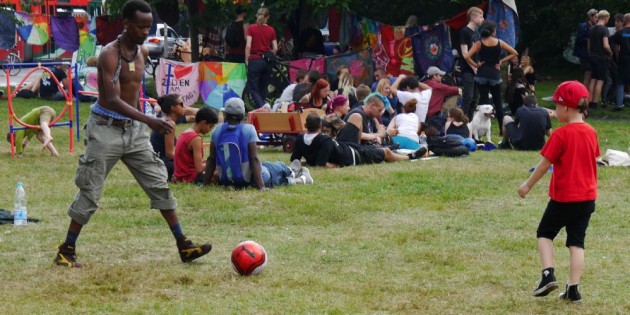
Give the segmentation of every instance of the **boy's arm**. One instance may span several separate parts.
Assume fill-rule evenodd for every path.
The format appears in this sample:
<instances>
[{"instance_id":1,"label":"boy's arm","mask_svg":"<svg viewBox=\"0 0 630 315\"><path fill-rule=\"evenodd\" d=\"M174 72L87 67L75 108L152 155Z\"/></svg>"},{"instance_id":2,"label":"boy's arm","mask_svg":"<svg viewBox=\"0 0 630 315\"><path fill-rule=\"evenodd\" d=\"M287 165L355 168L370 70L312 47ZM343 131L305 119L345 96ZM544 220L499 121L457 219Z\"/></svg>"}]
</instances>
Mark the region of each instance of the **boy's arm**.
<instances>
[{"instance_id":1,"label":"boy's arm","mask_svg":"<svg viewBox=\"0 0 630 315\"><path fill-rule=\"evenodd\" d=\"M400 82L406 77L404 74L400 74L402 75L399 75L392 85L390 86L390 90L393 96L397 96L398 89Z\"/></svg>"},{"instance_id":2,"label":"boy's arm","mask_svg":"<svg viewBox=\"0 0 630 315\"><path fill-rule=\"evenodd\" d=\"M538 164L535 168L532 174L530 175L529 179L522 183L518 189L518 193L521 198L525 198L528 193L533 186L538 182L547 171L551 165L551 163L546 157L542 157L541 161Z\"/></svg>"},{"instance_id":3,"label":"boy's arm","mask_svg":"<svg viewBox=\"0 0 630 315\"><path fill-rule=\"evenodd\" d=\"M250 163L250 167L252 172L252 176L256 187L260 190L266 190L262 178L262 165L257 153L257 147L256 142L249 142L248 145L249 157Z\"/></svg>"},{"instance_id":4,"label":"boy's arm","mask_svg":"<svg viewBox=\"0 0 630 315\"><path fill-rule=\"evenodd\" d=\"M211 143L210 147L208 159L206 161L204 180L204 185L208 185L212 183L213 181L213 175L215 171L216 167L216 162L215 158L216 154L216 149L213 143L212 145Z\"/></svg>"}]
</instances>

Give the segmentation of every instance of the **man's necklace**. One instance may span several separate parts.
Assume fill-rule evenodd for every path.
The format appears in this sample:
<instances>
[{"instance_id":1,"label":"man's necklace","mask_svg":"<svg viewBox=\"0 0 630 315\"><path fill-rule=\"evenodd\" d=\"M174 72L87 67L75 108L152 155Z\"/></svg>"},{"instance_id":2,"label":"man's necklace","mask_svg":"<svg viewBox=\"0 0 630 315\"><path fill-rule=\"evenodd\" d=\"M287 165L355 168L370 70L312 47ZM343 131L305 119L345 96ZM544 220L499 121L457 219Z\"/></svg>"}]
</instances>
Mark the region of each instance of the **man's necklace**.
<instances>
[{"instance_id":1,"label":"man's necklace","mask_svg":"<svg viewBox=\"0 0 630 315\"><path fill-rule=\"evenodd\" d=\"M135 71L135 60L138 54L139 48L138 50L137 44L133 55L130 59L126 58L122 51L121 35L120 34L117 38L118 48L120 56L120 57L128 63L128 69L131 73Z\"/></svg>"}]
</instances>

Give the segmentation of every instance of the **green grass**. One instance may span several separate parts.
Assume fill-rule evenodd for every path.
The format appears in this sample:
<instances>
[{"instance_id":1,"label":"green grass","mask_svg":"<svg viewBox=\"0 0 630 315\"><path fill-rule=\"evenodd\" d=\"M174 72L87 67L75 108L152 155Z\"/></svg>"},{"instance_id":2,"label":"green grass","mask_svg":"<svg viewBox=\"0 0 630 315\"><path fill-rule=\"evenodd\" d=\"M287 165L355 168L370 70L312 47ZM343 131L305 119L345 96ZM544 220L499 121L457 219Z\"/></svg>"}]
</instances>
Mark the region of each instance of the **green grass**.
<instances>
[{"instance_id":1,"label":"green grass","mask_svg":"<svg viewBox=\"0 0 630 315\"><path fill-rule=\"evenodd\" d=\"M630 312L627 290L630 285L627 269L630 220L628 216L630 173L628 168L599 168L599 197L586 240L586 266L581 285L583 305L568 305L555 299L557 291L547 298L530 297L540 270L535 237L536 227L546 204L549 176L545 176L526 199L519 199L515 189L529 176L528 169L538 162L538 152L475 152L470 157L362 166L337 169L312 169L315 186L278 187L265 194L252 189L237 191L216 187L171 185L180 205L178 209L184 232L196 242L211 241L215 247L210 255L190 264L180 264L172 236L157 211L148 209L149 201L124 165L119 162L108 178L99 210L85 227L77 245L80 261L86 265L82 270L68 270L52 265L56 245L63 240L69 221L66 211L76 191L73 180L82 143L75 143L75 153L68 153L68 128L52 129L61 158L49 158L36 142L29 144L23 158L11 158L7 142L0 146L0 173L4 177L0 185L0 208L10 209L16 181L23 181L29 198L29 214L43 221L23 228L0 224L1 288L0 310L5 314L74 313L151 314L279 314L314 313L347 314L401 313L405 314L550 313L622 314ZM230 267L230 253L235 244L249 238L264 244L269 256L268 267L261 276L239 277ZM627 150L630 127L627 119L596 119L588 119L597 131L602 152L609 149ZM562 283L568 278L568 252L563 246L566 233L562 232L555 242L557 279ZM289 162L289 155L276 148L261 149L262 159ZM46 102L22 99L15 106L19 115ZM0 107L0 129L7 131L7 107ZM81 114L85 122L88 104L83 104ZM552 81L539 87L553 91Z\"/></svg>"}]
</instances>

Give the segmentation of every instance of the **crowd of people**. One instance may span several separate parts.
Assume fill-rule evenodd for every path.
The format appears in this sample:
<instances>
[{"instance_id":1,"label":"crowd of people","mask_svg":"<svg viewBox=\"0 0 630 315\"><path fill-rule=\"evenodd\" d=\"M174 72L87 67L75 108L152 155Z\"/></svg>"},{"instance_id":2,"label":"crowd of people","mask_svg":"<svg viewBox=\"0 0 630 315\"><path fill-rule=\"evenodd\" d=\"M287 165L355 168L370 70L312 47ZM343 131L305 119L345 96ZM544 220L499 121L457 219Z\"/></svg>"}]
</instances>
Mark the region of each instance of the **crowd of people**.
<instances>
[{"instance_id":1,"label":"crowd of people","mask_svg":"<svg viewBox=\"0 0 630 315\"><path fill-rule=\"evenodd\" d=\"M623 14L619 13L614 16L614 28L607 27L611 14L606 10L589 9L586 21L580 24L577 30L573 55L579 59L581 67L584 73L583 84L588 87L591 98L588 110L594 110L604 108L609 104L614 104L614 111L621 111L624 106L624 101L630 82L630 13Z\"/></svg>"},{"instance_id":2,"label":"crowd of people","mask_svg":"<svg viewBox=\"0 0 630 315\"><path fill-rule=\"evenodd\" d=\"M346 67L338 69L337 78L330 79L314 71L298 71L295 82L285 89L276 108L292 103L293 109L308 108L320 109L326 114L310 113L305 120L306 132L298 136L288 165L281 161L262 161L258 154L258 133L253 125L243 122L246 113L244 100L236 97L225 100L222 123L216 111L209 107L193 110L185 108L181 95L169 94L158 98L160 117L152 117L141 112L139 98L144 61L149 52L142 45L153 19L150 5L142 0L128 0L122 8L124 31L118 39L106 45L98 58L96 82L89 81L100 92L93 105L86 127L86 149L79 159L76 181L79 191L67 211L71 219L65 240L58 248L54 263L71 268L79 268L75 248L79 235L98 207L106 177L117 162L122 160L151 200L151 207L159 210L173 235L181 260L189 262L205 255L213 249L210 244L197 245L185 237L175 210L177 204L167 182L227 185L238 188L254 187L262 191L281 185L310 185L315 182L307 166L329 168L388 162L416 160L426 156L430 148L422 144L424 136L436 137L448 134L469 139L472 135L471 117L479 95L479 104L489 104L491 94L502 136L501 149L541 150L542 158L529 179L519 187L518 193L523 199L552 164L556 167L550 185L550 201L537 231L538 243L543 268L541 280L532 295L545 296L558 287L553 268L553 241L561 227L567 227L567 246L570 252L570 276L561 298L574 302L582 301L578 288L584 262L584 237L597 198L596 157L600 154L595 130L582 120L589 109L597 108L601 89L608 74L600 71L614 53L620 69L630 66L630 13L623 16L624 27L617 30L617 38L611 46L601 26L606 25L609 15L605 10L597 12L597 23L590 19L593 14L589 10L587 53L582 61L585 69L590 65L588 89L577 81L562 83L552 96L557 108L553 111L539 107L535 95L535 73L528 55L518 59L516 50L497 38L495 24L483 20L483 11L472 7L468 12L469 23L462 32L461 50L465 59L462 89L442 83L443 69L429 67L426 80L421 82L414 76L387 77L384 69L376 69L374 86L355 85ZM268 54L277 52L276 32L267 23L269 11L263 7L257 11L257 23L244 28L245 48L244 55L256 107L271 111L271 106L265 103L265 77L269 70ZM16 132L14 140L20 152L34 135L53 156L57 156L49 126L56 114L52 108L45 106L34 109L21 120L40 128ZM623 91L628 71L620 71L615 87ZM175 135L176 122L193 122L180 136ZM462 98L461 106L445 107L445 100L453 96ZM550 119L555 117L564 125L552 133ZM30 87L25 90L42 95L42 89L49 86L39 84L39 88ZM203 138L209 134L211 138L206 159ZM508 82L502 92L502 69L507 71ZM503 113L503 98L509 105L510 116ZM53 72L59 81L64 81L63 70ZM51 91L45 96L53 98L63 91Z\"/></svg>"}]
</instances>

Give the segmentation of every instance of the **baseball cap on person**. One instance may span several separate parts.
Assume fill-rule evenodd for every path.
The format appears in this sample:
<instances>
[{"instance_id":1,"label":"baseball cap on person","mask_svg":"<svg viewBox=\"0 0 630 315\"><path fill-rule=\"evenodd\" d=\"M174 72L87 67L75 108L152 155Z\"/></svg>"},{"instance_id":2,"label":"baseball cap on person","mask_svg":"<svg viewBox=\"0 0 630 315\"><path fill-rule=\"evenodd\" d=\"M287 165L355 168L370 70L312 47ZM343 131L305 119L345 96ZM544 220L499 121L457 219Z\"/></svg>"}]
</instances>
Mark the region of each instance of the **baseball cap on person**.
<instances>
[{"instance_id":1,"label":"baseball cap on person","mask_svg":"<svg viewBox=\"0 0 630 315\"><path fill-rule=\"evenodd\" d=\"M439 67L432 66L430 67L429 67L427 71L427 75L432 76L436 74L445 75L446 73L438 68Z\"/></svg>"},{"instance_id":2,"label":"baseball cap on person","mask_svg":"<svg viewBox=\"0 0 630 315\"><path fill-rule=\"evenodd\" d=\"M243 115L245 112L245 108L244 103L242 99L236 97L232 97L227 100L224 105L224 111L226 114L237 115Z\"/></svg>"},{"instance_id":3,"label":"baseball cap on person","mask_svg":"<svg viewBox=\"0 0 630 315\"><path fill-rule=\"evenodd\" d=\"M558 86L553 95L553 101L558 104L561 105L574 108L578 108L578 106L581 102L585 107L588 103L589 97L589 93L585 86L581 83L577 81L565 81ZM580 101L586 97L586 101L582 102Z\"/></svg>"}]
</instances>

